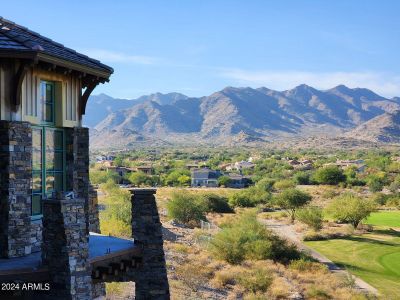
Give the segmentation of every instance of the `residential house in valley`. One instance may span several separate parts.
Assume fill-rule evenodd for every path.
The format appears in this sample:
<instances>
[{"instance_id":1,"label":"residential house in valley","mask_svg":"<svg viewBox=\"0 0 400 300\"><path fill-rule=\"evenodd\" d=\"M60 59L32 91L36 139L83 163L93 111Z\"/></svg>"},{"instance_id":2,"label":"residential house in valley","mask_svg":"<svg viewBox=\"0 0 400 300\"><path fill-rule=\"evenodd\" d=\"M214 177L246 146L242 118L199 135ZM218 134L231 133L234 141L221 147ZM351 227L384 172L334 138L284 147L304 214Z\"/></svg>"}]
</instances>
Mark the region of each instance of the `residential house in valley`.
<instances>
[{"instance_id":1,"label":"residential house in valley","mask_svg":"<svg viewBox=\"0 0 400 300\"><path fill-rule=\"evenodd\" d=\"M207 168L202 168L198 169L195 169L191 171L191 186L194 187L218 187L218 178L223 175L220 171Z\"/></svg>"}]
</instances>

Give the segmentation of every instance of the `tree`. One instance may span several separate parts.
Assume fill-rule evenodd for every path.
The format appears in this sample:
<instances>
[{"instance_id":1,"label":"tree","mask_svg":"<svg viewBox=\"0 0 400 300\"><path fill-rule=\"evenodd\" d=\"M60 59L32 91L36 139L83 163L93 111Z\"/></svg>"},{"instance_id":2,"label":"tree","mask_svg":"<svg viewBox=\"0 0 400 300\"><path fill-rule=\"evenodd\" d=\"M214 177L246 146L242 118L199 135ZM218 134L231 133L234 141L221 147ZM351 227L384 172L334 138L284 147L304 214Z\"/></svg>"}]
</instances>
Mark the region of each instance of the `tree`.
<instances>
[{"instance_id":1,"label":"tree","mask_svg":"<svg viewBox=\"0 0 400 300\"><path fill-rule=\"evenodd\" d=\"M375 205L372 200L367 199L363 199L351 193L345 193L334 200L327 208L327 212L331 214L336 221L351 224L355 229L362 220L366 218L376 209Z\"/></svg>"},{"instance_id":2,"label":"tree","mask_svg":"<svg viewBox=\"0 0 400 300\"><path fill-rule=\"evenodd\" d=\"M377 172L379 173L369 175L367 179L367 184L369 188L372 192L376 192L381 191L386 183L387 179L386 178L386 174L382 172Z\"/></svg>"},{"instance_id":3,"label":"tree","mask_svg":"<svg viewBox=\"0 0 400 300\"><path fill-rule=\"evenodd\" d=\"M341 182L345 182L346 180L346 176L344 175L342 170L335 166L328 166L317 170L314 175L314 179L317 183L322 184L335 185Z\"/></svg>"},{"instance_id":4,"label":"tree","mask_svg":"<svg viewBox=\"0 0 400 300\"><path fill-rule=\"evenodd\" d=\"M288 212L291 218L292 223L294 222L296 214L296 210L302 207L311 201L312 197L308 194L304 192L294 188L290 188L292 189L287 189L283 191L275 197L274 202L277 205Z\"/></svg>"},{"instance_id":5,"label":"tree","mask_svg":"<svg viewBox=\"0 0 400 300\"><path fill-rule=\"evenodd\" d=\"M222 176L218 178L218 185L221 186L227 187L230 184L231 180L228 176Z\"/></svg>"},{"instance_id":6,"label":"tree","mask_svg":"<svg viewBox=\"0 0 400 300\"><path fill-rule=\"evenodd\" d=\"M181 176L177 178L178 183L182 186L186 186L190 185L191 181L191 177L186 175L181 175Z\"/></svg>"}]
</instances>

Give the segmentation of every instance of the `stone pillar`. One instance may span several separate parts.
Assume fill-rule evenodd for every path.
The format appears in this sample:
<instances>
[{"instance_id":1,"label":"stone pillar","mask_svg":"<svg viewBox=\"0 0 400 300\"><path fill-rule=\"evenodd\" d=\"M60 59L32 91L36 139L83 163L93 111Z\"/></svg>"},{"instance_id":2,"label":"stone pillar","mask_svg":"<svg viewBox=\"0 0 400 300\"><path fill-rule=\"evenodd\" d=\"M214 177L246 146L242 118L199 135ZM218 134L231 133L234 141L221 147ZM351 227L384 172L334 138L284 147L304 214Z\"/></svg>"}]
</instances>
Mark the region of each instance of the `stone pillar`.
<instances>
[{"instance_id":1,"label":"stone pillar","mask_svg":"<svg viewBox=\"0 0 400 300\"><path fill-rule=\"evenodd\" d=\"M100 233L99 210L98 212L98 197L97 192L93 187L91 184L89 187L89 202L88 206L89 224L89 231L91 232Z\"/></svg>"},{"instance_id":2,"label":"stone pillar","mask_svg":"<svg viewBox=\"0 0 400 300\"><path fill-rule=\"evenodd\" d=\"M26 122L12 121L0 121L0 222L0 257L10 258L23 256L31 253L31 244L30 240L31 234L31 171L32 133L30 124Z\"/></svg>"},{"instance_id":3,"label":"stone pillar","mask_svg":"<svg viewBox=\"0 0 400 300\"><path fill-rule=\"evenodd\" d=\"M48 266L51 280L51 291L53 299L87 300L92 299L91 286L91 270L89 260L89 237L86 231L86 218L84 209L85 203L85 199L77 198L78 199L68 200L60 199L43 201L43 233L42 256L43 264Z\"/></svg>"},{"instance_id":4,"label":"stone pillar","mask_svg":"<svg viewBox=\"0 0 400 300\"><path fill-rule=\"evenodd\" d=\"M170 299L170 295L166 267L165 258L163 248L162 225L160 221L155 198L156 189L131 189L132 215L132 237L143 246L143 257L142 266L135 279L135 291L137 300L149 300L147 299L161 300Z\"/></svg>"}]
</instances>

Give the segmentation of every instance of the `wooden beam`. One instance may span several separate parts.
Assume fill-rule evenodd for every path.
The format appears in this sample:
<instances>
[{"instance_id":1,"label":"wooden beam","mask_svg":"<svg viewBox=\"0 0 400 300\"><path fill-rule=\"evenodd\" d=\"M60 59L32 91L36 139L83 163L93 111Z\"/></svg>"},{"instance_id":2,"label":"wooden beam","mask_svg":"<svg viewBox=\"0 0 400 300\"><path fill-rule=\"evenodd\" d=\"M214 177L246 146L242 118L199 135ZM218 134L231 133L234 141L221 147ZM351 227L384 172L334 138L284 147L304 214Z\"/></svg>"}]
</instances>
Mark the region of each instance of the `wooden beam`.
<instances>
[{"instance_id":1,"label":"wooden beam","mask_svg":"<svg viewBox=\"0 0 400 300\"><path fill-rule=\"evenodd\" d=\"M96 81L93 82L88 84L86 89L84 93L81 97L80 106L80 114L83 115L85 114L86 105L89 97L90 95L93 91L97 85L99 83Z\"/></svg>"},{"instance_id":2,"label":"wooden beam","mask_svg":"<svg viewBox=\"0 0 400 300\"><path fill-rule=\"evenodd\" d=\"M14 79L13 106L13 110L16 112L18 110L18 106L21 104L22 90L22 84L24 80L26 74L30 66L30 63L26 62L21 62L21 63L15 76Z\"/></svg>"}]
</instances>

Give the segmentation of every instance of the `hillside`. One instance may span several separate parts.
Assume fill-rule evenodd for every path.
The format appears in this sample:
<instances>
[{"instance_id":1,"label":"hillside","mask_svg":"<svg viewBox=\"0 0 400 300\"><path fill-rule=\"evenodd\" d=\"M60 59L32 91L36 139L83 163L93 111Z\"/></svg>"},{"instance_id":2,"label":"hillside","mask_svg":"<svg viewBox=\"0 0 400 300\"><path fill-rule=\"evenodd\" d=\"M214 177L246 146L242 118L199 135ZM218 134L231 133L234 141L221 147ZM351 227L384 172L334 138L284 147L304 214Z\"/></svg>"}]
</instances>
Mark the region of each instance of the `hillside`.
<instances>
[{"instance_id":1,"label":"hillside","mask_svg":"<svg viewBox=\"0 0 400 300\"><path fill-rule=\"evenodd\" d=\"M255 142L270 142L282 138L316 135L337 136L387 112L390 113L400 109L400 102L396 99L387 99L367 89L359 88L352 89L342 85L323 91L303 84L287 91L275 91L263 87L258 89L229 87L205 97L191 98L176 93L145 96L130 101L118 99L109 111L103 107L113 102L109 99L101 103L94 101L88 109L88 117L92 114L106 116L95 125L88 125L93 127L91 139L92 147L110 147L110 145L127 146L137 142L156 141L164 143L200 143L217 144ZM131 105L118 110L120 105Z\"/></svg>"},{"instance_id":2,"label":"hillside","mask_svg":"<svg viewBox=\"0 0 400 300\"><path fill-rule=\"evenodd\" d=\"M357 139L374 142L396 143L400 143L400 110L392 113L385 113L374 118L360 125L354 129L346 133L345 136Z\"/></svg>"}]
</instances>

